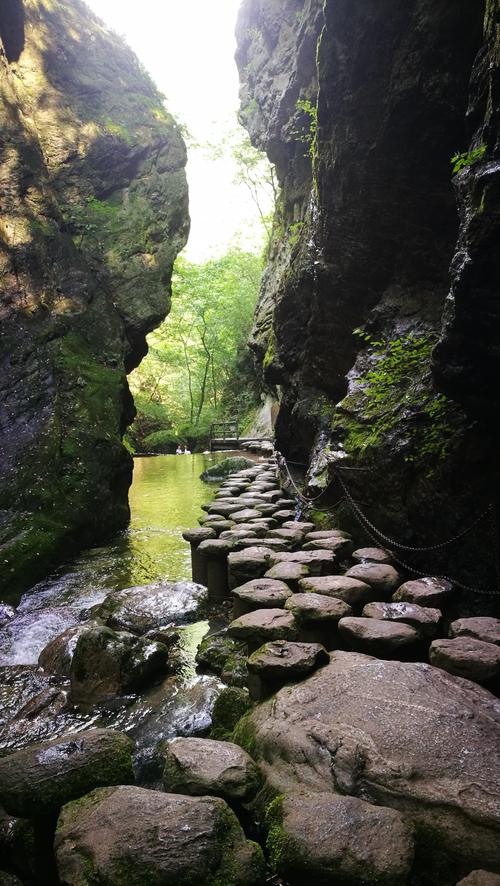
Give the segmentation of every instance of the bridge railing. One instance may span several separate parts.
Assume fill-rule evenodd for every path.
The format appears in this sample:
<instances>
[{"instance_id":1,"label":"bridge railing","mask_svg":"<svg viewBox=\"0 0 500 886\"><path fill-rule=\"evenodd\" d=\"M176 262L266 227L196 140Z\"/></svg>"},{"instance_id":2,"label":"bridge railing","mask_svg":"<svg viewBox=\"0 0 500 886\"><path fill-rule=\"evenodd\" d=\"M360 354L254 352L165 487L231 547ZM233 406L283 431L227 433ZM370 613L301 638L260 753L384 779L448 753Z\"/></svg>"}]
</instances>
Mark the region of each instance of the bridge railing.
<instances>
[{"instance_id":1,"label":"bridge railing","mask_svg":"<svg viewBox=\"0 0 500 886\"><path fill-rule=\"evenodd\" d=\"M239 444L240 435L239 430L239 418L230 420L213 422L210 428L210 448L211 452L214 439L225 441L229 439L234 440Z\"/></svg>"}]
</instances>

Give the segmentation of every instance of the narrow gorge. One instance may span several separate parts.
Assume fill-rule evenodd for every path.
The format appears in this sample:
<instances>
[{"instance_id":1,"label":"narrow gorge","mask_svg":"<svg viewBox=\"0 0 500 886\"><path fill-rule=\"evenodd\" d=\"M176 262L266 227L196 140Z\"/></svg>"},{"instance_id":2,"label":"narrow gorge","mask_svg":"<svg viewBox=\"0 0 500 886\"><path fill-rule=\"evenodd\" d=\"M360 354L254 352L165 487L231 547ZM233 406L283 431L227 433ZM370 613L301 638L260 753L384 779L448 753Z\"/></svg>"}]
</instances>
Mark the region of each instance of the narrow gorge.
<instances>
[{"instance_id":1,"label":"narrow gorge","mask_svg":"<svg viewBox=\"0 0 500 886\"><path fill-rule=\"evenodd\" d=\"M109 15L113 0L0 0L0 886L468 886L500 886L500 471L496 449L500 369L500 0L222 0L209 17L237 14L235 59L240 92L236 149L206 143L179 121L142 62L159 74L152 47L169 27L182 53L197 63L176 73L200 99L219 50L207 25L205 0L188 0L191 32L179 29L178 2L120 0L124 30L130 18L148 32L142 60L93 10ZM216 162L224 163L255 201L262 239L248 247L246 221L224 253L207 240L204 258L190 258L188 236L199 227L199 151L209 157L202 177L217 179ZM213 230L228 211L221 194L207 209ZM269 217L259 200L265 176L275 204ZM224 114L222 86L204 116Z\"/></svg>"}]
</instances>

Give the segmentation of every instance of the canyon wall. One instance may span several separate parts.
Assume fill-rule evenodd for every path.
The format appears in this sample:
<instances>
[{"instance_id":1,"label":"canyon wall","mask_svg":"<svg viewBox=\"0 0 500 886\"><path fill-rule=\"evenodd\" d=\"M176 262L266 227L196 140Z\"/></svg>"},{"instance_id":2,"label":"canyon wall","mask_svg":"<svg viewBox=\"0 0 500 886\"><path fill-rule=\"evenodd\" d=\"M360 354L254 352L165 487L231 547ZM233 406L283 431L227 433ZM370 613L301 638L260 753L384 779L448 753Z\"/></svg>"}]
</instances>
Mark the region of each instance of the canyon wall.
<instances>
[{"instance_id":1,"label":"canyon wall","mask_svg":"<svg viewBox=\"0 0 500 886\"><path fill-rule=\"evenodd\" d=\"M403 561L426 573L450 572L465 584L496 589L499 471L495 444L500 350L498 247L499 237L498 80L500 7L497 0L481 3L417 0L413 3L336 0L244 0L239 16L237 61L241 80L241 119L256 146L265 151L276 166L281 192L251 346L262 366L265 383L278 399L277 446L289 459L308 464L309 492L323 510L343 498L336 511L346 526L361 521L367 537L393 547ZM475 528L448 547L416 552L404 548L430 548L458 535L483 514ZM470 604L484 610L495 597L472 595Z\"/></svg>"},{"instance_id":2,"label":"canyon wall","mask_svg":"<svg viewBox=\"0 0 500 886\"><path fill-rule=\"evenodd\" d=\"M5 597L22 591L75 550L126 525L129 513L127 496L133 461L122 445L121 435L135 413L125 376L147 353L145 337L168 312L172 263L187 239L188 225L185 143L154 85L123 41L105 27L80 0L7 0L0 12L0 211L1 338L0 343L0 587Z\"/></svg>"}]
</instances>

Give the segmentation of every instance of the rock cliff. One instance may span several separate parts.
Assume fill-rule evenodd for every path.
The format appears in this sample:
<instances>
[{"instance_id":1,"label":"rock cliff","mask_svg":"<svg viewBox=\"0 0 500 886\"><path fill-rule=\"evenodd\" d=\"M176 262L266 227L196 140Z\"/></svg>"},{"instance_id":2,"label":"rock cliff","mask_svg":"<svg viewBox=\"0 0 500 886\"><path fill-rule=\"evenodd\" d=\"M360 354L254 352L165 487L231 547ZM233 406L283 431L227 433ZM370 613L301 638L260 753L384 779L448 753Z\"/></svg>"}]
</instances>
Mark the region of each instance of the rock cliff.
<instances>
[{"instance_id":1,"label":"rock cliff","mask_svg":"<svg viewBox=\"0 0 500 886\"><path fill-rule=\"evenodd\" d=\"M498 247L499 0L477 3L418 0L411 4L366 2L354 5L346 0L244 0L239 19L237 60L241 79L241 118L253 141L275 163L281 191L252 343L268 386L274 388L280 402L277 430L278 447L291 459L309 463L309 489L325 508L341 498L344 523L356 520L350 496L383 535L376 540L425 549L459 534L484 513L476 528L452 546L416 552L394 547L401 559L427 572L451 572L465 583L496 588L495 557L499 476L494 439L499 397L491 382L499 376ZM490 596L469 599L484 608ZM374 533L362 517L363 529Z\"/></svg>"},{"instance_id":2,"label":"rock cliff","mask_svg":"<svg viewBox=\"0 0 500 886\"><path fill-rule=\"evenodd\" d=\"M0 586L5 593L21 591L72 551L123 526L128 518L127 490L131 479L131 459L121 443L122 433L135 414L126 375L146 354L145 336L168 312L172 264L187 238L188 225L185 146L177 126L164 107L163 99L131 51L78 0L7 0L0 13L1 63L0 152L0 277L1 281L0 414L1 484L0 489Z\"/></svg>"}]
</instances>

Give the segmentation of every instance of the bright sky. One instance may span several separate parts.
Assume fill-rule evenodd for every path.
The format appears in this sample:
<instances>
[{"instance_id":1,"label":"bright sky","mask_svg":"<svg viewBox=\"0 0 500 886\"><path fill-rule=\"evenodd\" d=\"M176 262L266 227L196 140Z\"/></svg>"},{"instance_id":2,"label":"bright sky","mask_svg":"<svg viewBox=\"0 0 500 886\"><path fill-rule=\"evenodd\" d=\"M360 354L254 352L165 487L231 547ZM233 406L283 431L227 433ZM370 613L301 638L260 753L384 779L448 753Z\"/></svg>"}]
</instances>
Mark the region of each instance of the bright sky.
<instances>
[{"instance_id":1,"label":"bright sky","mask_svg":"<svg viewBox=\"0 0 500 886\"><path fill-rule=\"evenodd\" d=\"M238 75L234 59L235 44L234 29L240 0L110 0L87 0L88 4L100 18L125 38L167 98L167 108L181 123L185 124L195 144L218 143L237 126L238 90ZM244 185L234 185L235 170L228 156L210 161L207 150L191 146L187 171L190 193L191 234L185 254L192 261L203 261L215 254L221 254L235 235L239 235L242 247L261 242L257 211Z\"/></svg>"}]
</instances>

